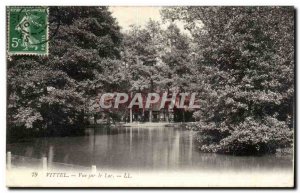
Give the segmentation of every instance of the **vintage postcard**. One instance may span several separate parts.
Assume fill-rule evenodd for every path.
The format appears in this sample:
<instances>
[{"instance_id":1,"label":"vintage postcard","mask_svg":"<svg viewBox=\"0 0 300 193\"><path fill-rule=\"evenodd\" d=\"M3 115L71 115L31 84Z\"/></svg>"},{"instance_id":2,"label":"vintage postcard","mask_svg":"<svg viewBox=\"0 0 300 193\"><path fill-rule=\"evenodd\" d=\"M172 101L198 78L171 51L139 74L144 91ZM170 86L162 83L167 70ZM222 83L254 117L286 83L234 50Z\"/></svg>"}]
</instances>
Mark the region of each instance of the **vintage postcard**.
<instances>
[{"instance_id":1,"label":"vintage postcard","mask_svg":"<svg viewBox=\"0 0 300 193\"><path fill-rule=\"evenodd\" d=\"M8 187L201 187L209 188L228 187L261 188L293 188L295 184L294 146L295 116L295 8L288 6L175 6L166 7L68 6L6 6L7 96L6 183Z\"/></svg>"}]
</instances>

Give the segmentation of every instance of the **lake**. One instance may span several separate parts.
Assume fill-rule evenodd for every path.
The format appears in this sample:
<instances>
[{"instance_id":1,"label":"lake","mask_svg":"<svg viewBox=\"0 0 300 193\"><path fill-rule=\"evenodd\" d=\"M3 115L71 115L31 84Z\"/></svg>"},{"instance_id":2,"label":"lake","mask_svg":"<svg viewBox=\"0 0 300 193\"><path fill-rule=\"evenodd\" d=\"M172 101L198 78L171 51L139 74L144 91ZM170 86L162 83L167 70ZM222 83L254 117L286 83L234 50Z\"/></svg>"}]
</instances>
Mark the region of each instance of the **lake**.
<instances>
[{"instance_id":1,"label":"lake","mask_svg":"<svg viewBox=\"0 0 300 193\"><path fill-rule=\"evenodd\" d=\"M126 169L143 171L144 170L167 170L191 170L195 171L212 170L217 171L221 170L240 171L254 170L261 171L274 171L283 170L292 172L293 168L293 160L292 156L265 155L266 156L240 156L222 155L211 153L205 153L199 152L197 143L193 140L196 132L187 130L170 127L119 127L119 128L88 130L87 135L78 137L64 137L42 138L33 139L27 142L8 144L7 151L11 151L13 155L19 155L34 158L39 158L46 156L50 162L56 162L89 167L96 164L97 168L110 169Z\"/></svg>"}]
</instances>

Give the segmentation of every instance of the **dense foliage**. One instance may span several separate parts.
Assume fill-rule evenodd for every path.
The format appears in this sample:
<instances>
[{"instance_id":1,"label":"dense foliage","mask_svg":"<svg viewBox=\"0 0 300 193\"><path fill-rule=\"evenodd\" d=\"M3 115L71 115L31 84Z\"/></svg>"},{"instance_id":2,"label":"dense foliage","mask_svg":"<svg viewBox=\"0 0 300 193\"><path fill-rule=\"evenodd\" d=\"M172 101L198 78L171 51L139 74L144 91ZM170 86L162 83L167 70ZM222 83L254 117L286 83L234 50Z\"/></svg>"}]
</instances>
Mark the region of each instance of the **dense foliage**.
<instances>
[{"instance_id":1,"label":"dense foliage","mask_svg":"<svg viewBox=\"0 0 300 193\"><path fill-rule=\"evenodd\" d=\"M186 21L186 28L190 30L197 45L197 66L198 76L194 77L197 83L195 87L202 95L201 109L193 115L198 119L199 139L201 143L201 150L208 152L216 152L240 154L246 154L274 152L276 148L289 146L292 142L293 134L294 68L294 10L290 7L177 7L164 9L162 13L166 19Z\"/></svg>"},{"instance_id":2,"label":"dense foliage","mask_svg":"<svg viewBox=\"0 0 300 193\"><path fill-rule=\"evenodd\" d=\"M132 26L124 35L124 56L123 54L124 61L128 69L131 82L131 92L166 92L171 93L176 90L178 92L185 92L189 90L190 79L191 79L193 73L191 51L190 45L191 41L189 37L181 32L179 28L174 24L170 24L164 29L160 23L150 19L144 27L138 26ZM184 114L183 110L181 109L175 112L175 121L182 121L186 119L183 116L188 119L188 114ZM169 116L168 112L166 112L167 120ZM192 118L190 113L190 119Z\"/></svg>"},{"instance_id":3,"label":"dense foliage","mask_svg":"<svg viewBox=\"0 0 300 193\"><path fill-rule=\"evenodd\" d=\"M126 84L126 80L120 72L120 54L122 37L119 27L109 11L107 7L50 7L49 24L50 35L49 44L49 57L23 56L12 56L8 61L7 67L8 81L8 139L14 139L20 137L36 135L68 135L81 133L84 127L86 114L89 106L101 90L114 89L122 84Z\"/></svg>"}]
</instances>

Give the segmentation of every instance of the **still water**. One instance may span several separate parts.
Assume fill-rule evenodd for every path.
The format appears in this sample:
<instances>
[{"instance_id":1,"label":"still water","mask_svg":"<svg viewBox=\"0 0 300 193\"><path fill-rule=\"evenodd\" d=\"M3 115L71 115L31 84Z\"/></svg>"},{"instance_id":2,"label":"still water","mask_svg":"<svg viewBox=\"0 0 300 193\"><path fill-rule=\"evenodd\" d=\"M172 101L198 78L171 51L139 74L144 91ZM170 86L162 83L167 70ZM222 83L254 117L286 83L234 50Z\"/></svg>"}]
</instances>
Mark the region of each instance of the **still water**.
<instances>
[{"instance_id":1,"label":"still water","mask_svg":"<svg viewBox=\"0 0 300 193\"><path fill-rule=\"evenodd\" d=\"M223 155L208 153L202 153L198 151L197 143L194 140L195 132L171 127L136 128L124 127L125 128L97 129L96 131L90 130L86 136L76 137L42 138L34 139L30 141L21 143L8 144L7 150L12 152L12 154L35 158L40 158L46 155L50 161L90 167L96 164L97 168L114 169L149 170L155 169L160 170L236 170L264 170L269 171L288 170L292 171L293 164L291 156L278 156L274 155L258 156L237 156Z\"/></svg>"}]
</instances>

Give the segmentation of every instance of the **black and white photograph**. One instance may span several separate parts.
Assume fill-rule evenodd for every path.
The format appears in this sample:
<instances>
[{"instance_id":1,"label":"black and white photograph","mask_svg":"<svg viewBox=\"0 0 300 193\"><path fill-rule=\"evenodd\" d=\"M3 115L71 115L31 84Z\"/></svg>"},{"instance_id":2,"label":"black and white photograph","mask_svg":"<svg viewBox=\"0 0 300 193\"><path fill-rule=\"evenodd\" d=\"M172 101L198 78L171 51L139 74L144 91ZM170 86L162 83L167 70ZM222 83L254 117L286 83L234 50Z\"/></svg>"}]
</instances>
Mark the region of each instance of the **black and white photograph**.
<instances>
[{"instance_id":1,"label":"black and white photograph","mask_svg":"<svg viewBox=\"0 0 300 193\"><path fill-rule=\"evenodd\" d=\"M6 12L6 42L6 74L6 106L6 153L1 156L6 158L6 187L52 187L173 188L295 188L295 182L296 77L295 54L296 8L292 6L73 6L26 6L6 5Z\"/></svg>"}]
</instances>

